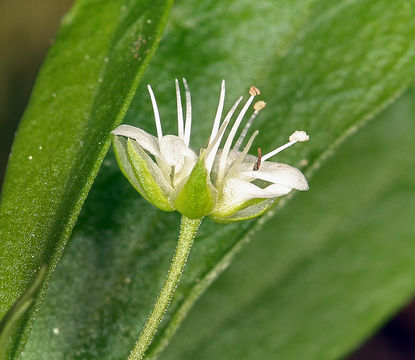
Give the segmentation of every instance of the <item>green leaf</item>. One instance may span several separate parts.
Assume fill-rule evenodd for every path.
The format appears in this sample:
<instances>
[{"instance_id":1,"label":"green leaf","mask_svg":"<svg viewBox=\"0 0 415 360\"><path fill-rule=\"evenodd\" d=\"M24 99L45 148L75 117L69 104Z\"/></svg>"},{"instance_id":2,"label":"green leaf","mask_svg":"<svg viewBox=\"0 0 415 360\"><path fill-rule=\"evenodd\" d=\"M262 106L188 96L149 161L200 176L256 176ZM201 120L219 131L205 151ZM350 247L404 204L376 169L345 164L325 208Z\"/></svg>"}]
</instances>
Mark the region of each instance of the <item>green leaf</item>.
<instances>
[{"instance_id":1,"label":"green leaf","mask_svg":"<svg viewBox=\"0 0 415 360\"><path fill-rule=\"evenodd\" d=\"M13 328L21 317L22 317L31 305L33 303L34 297L41 285L46 271L46 267L44 264L40 269L32 283L15 303L0 322L0 360L5 360L9 357L7 353L8 347L8 342L10 341Z\"/></svg>"},{"instance_id":2,"label":"green leaf","mask_svg":"<svg viewBox=\"0 0 415 360\"><path fill-rule=\"evenodd\" d=\"M156 49L172 0L146 1L117 1L101 2L89 0L79 0L63 20L62 26L39 74L30 102L19 127L10 158L3 189L0 213L0 253L2 258L0 266L0 319L30 284L41 264L48 263L46 281L21 329L14 333L12 344L20 352L53 271L61 255L85 199L110 144L110 132L123 118L145 68Z\"/></svg>"},{"instance_id":3,"label":"green leaf","mask_svg":"<svg viewBox=\"0 0 415 360\"><path fill-rule=\"evenodd\" d=\"M165 39L146 74L146 79L152 83L158 101L165 135L176 130L175 98L173 78L185 75L192 89L193 117L191 146L196 148L206 144L218 102L220 79L227 78L227 106L253 84L260 88L268 106L261 113L255 125L260 131L256 145L266 151L282 144L293 131L304 129L311 135L311 141L281 155L277 160L295 165L308 163L304 170L311 174L335 148L338 143L365 121L370 119L402 92L415 77L414 7L406 1L284 1L242 1L216 2L181 1L174 9ZM57 270L44 305L35 324L24 358L31 359L77 358L82 359L122 359L128 355L161 287L174 249L179 226L177 213L161 213L141 198L120 172L112 156L106 160L80 217L70 246ZM249 241L245 234L250 230L253 235L270 219L276 221L271 212L255 220L222 226L205 219L201 227L180 285L151 351L153 355L163 349L197 298L228 265L236 253ZM141 86L125 122L154 133L150 100ZM293 254L302 249L294 244L296 239L287 239L286 244ZM340 194L347 186L342 177L333 185ZM307 232L297 221L298 213L291 221L298 233ZM190 342L202 330L192 327ZM298 194L297 201L301 204L308 194ZM344 220L341 206L334 214ZM268 236L275 242L276 233L269 231ZM320 201L329 201L323 193ZM358 175L356 181L366 181ZM353 163L347 160L345 167ZM258 337L262 331L257 327ZM318 215L320 208L313 212Z\"/></svg>"},{"instance_id":4,"label":"green leaf","mask_svg":"<svg viewBox=\"0 0 415 360\"><path fill-rule=\"evenodd\" d=\"M415 286L414 274L415 270L415 224L412 217L415 212L415 179L413 175L415 144L413 140L415 109L415 87L410 92L343 146L336 156L326 163L310 183L312 190L304 196L298 196L271 221L266 224L231 266L200 300L184 323L168 350L160 359L337 359L343 357L408 301L412 298Z\"/></svg>"}]
</instances>

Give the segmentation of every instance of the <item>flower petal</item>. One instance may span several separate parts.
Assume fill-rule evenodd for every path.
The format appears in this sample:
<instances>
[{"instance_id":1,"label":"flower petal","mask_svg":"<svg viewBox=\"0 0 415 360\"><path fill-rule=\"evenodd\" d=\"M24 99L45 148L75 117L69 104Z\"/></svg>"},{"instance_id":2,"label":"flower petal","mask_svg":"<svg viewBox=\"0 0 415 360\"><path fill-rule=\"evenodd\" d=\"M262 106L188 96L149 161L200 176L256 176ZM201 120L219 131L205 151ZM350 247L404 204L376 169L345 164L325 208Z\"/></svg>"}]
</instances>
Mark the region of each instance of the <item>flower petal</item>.
<instances>
[{"instance_id":1,"label":"flower petal","mask_svg":"<svg viewBox=\"0 0 415 360\"><path fill-rule=\"evenodd\" d=\"M247 181L236 178L231 178L226 181L218 204L210 216L215 222L232 222L252 218L260 215L271 207L275 205L279 197L290 192L292 188L274 184L263 189Z\"/></svg>"},{"instance_id":2,"label":"flower petal","mask_svg":"<svg viewBox=\"0 0 415 360\"><path fill-rule=\"evenodd\" d=\"M272 184L263 189L264 191L264 195L266 192L267 196L268 197L280 197L286 195L291 192L293 188L284 185L278 184Z\"/></svg>"},{"instance_id":3,"label":"flower petal","mask_svg":"<svg viewBox=\"0 0 415 360\"><path fill-rule=\"evenodd\" d=\"M184 181L188 179L192 171L195 166L195 161L186 157L185 156L183 165L179 171L175 171L174 177L173 180L173 187L180 187L180 184Z\"/></svg>"},{"instance_id":4,"label":"flower petal","mask_svg":"<svg viewBox=\"0 0 415 360\"><path fill-rule=\"evenodd\" d=\"M174 166L176 171L180 171L180 170L184 163L184 159L188 158L194 162L194 165L197 161L197 157L195 153L191 149L187 147L183 140L177 136L173 135L165 135L160 141L160 150L161 156L164 161L171 166Z\"/></svg>"},{"instance_id":5,"label":"flower petal","mask_svg":"<svg viewBox=\"0 0 415 360\"><path fill-rule=\"evenodd\" d=\"M226 181L223 189L224 201L226 203L232 204L236 204L250 200L255 199L260 199L277 197L285 195L289 193L293 189L290 187L278 184L274 184L267 187L263 189L256 185L248 181L243 180L236 178L231 178Z\"/></svg>"},{"instance_id":6,"label":"flower petal","mask_svg":"<svg viewBox=\"0 0 415 360\"><path fill-rule=\"evenodd\" d=\"M243 170L239 173L243 176L242 177L247 179L251 181L258 179L266 181L275 184L283 185L291 188L304 191L309 189L307 181L305 177L301 172L301 171L289 165L281 163L265 162L261 164L261 165L259 170L255 171L251 169L249 170ZM244 163L240 168L247 167L248 163Z\"/></svg>"},{"instance_id":7,"label":"flower petal","mask_svg":"<svg viewBox=\"0 0 415 360\"><path fill-rule=\"evenodd\" d=\"M112 134L117 135L124 136L136 140L140 146L149 152L156 157L160 157L159 143L157 138L139 128L128 125L123 125L118 126L118 127L112 131Z\"/></svg>"}]
</instances>

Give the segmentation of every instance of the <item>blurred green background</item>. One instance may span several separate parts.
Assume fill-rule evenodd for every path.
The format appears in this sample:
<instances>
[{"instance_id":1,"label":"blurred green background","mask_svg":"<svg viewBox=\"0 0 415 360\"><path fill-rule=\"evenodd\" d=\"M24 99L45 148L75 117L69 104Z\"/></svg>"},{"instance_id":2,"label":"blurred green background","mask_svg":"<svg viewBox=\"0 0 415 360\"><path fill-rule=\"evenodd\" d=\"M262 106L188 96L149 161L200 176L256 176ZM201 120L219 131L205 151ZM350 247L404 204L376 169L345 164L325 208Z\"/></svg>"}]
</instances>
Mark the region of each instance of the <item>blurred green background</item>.
<instances>
[{"instance_id":1,"label":"blurred green background","mask_svg":"<svg viewBox=\"0 0 415 360\"><path fill-rule=\"evenodd\" d=\"M0 185L2 181L14 133L30 96L30 92L40 65L60 23L60 19L70 6L73 1L67 0L54 1L50 0L37 1L21 0L8 1L2 0L0 4L0 42L1 46L0 65ZM377 359L387 359L396 360L415 359L415 303L412 303L384 326L381 330L351 355L348 360Z\"/></svg>"},{"instance_id":2,"label":"blurred green background","mask_svg":"<svg viewBox=\"0 0 415 360\"><path fill-rule=\"evenodd\" d=\"M38 1L24 0L16 0L12 1L2 0L0 4L0 124L0 184L2 180L10 148L17 125L28 101L37 72L58 28L62 15L68 10L72 2L71 0L61 0L57 1L47 0Z\"/></svg>"}]
</instances>

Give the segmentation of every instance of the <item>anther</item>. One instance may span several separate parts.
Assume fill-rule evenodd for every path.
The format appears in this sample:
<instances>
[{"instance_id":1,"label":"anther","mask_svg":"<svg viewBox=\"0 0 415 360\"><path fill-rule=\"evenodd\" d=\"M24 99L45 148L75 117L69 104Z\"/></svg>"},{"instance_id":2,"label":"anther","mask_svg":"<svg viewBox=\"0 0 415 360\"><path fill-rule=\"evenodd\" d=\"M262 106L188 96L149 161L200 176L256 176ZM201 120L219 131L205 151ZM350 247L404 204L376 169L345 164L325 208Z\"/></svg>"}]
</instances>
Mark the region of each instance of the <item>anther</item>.
<instances>
[{"instance_id":1,"label":"anther","mask_svg":"<svg viewBox=\"0 0 415 360\"><path fill-rule=\"evenodd\" d=\"M249 90L249 94L252 96L255 96L260 94L262 92L259 89L253 86L251 86Z\"/></svg>"},{"instance_id":2,"label":"anther","mask_svg":"<svg viewBox=\"0 0 415 360\"><path fill-rule=\"evenodd\" d=\"M284 145L283 145L272 151L264 155L262 159L264 161L274 156L280 152L293 145L298 142L304 142L309 140L309 137L305 131L295 131L289 138L290 141Z\"/></svg>"},{"instance_id":3,"label":"anther","mask_svg":"<svg viewBox=\"0 0 415 360\"><path fill-rule=\"evenodd\" d=\"M259 101L255 103L254 106L253 105L255 111L259 111L263 109L266 105L267 104L263 101Z\"/></svg>"},{"instance_id":4,"label":"anther","mask_svg":"<svg viewBox=\"0 0 415 360\"><path fill-rule=\"evenodd\" d=\"M258 153L258 158L253 167L253 171L258 171L260 167L261 163L261 159L262 155L261 148L259 148L257 149Z\"/></svg>"},{"instance_id":5,"label":"anther","mask_svg":"<svg viewBox=\"0 0 415 360\"><path fill-rule=\"evenodd\" d=\"M300 142L305 142L309 140L309 135L304 131L296 131L289 137L289 141L291 142L295 141Z\"/></svg>"}]
</instances>

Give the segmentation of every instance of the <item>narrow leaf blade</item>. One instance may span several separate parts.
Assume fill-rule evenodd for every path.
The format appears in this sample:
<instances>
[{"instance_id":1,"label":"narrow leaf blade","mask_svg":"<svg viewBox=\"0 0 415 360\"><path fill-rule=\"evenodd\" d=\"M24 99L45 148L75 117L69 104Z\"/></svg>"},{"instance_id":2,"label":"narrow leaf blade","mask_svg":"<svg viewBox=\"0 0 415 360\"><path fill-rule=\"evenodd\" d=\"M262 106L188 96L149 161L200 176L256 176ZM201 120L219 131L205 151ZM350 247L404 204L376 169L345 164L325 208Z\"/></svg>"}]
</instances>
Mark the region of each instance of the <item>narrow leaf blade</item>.
<instances>
[{"instance_id":1,"label":"narrow leaf blade","mask_svg":"<svg viewBox=\"0 0 415 360\"><path fill-rule=\"evenodd\" d=\"M63 20L62 27L41 69L29 104L17 133L10 157L2 194L0 213L0 252L2 256L0 267L0 316L1 318L30 283L41 264L48 263L45 286L41 290L24 331L22 343L27 336L36 311L39 306L52 272L59 260L77 217L110 143L110 132L123 118L143 72L156 48L172 1L121 1L101 2L82 0L77 2ZM14 343L17 344L21 330L14 333Z\"/></svg>"}]
</instances>

